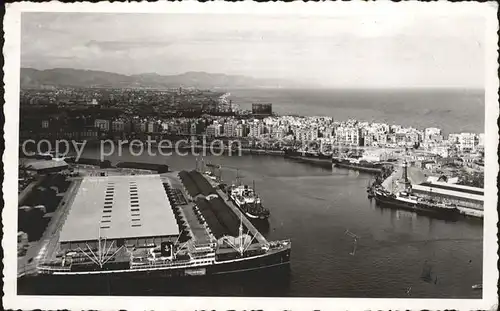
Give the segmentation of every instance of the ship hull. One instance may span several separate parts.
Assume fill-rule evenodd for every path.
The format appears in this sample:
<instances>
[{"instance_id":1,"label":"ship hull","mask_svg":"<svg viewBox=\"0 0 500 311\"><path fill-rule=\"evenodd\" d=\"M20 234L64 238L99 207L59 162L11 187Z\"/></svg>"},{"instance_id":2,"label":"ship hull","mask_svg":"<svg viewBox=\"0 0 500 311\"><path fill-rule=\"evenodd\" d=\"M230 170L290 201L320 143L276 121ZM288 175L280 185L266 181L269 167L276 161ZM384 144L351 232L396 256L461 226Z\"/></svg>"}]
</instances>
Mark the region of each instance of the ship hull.
<instances>
[{"instance_id":1,"label":"ship hull","mask_svg":"<svg viewBox=\"0 0 500 311\"><path fill-rule=\"evenodd\" d=\"M371 166L346 162L344 162L340 160L332 159L332 163L335 167L344 168L355 170L362 172L374 174L379 174L383 172L383 170L381 167Z\"/></svg>"},{"instance_id":2,"label":"ship hull","mask_svg":"<svg viewBox=\"0 0 500 311\"><path fill-rule=\"evenodd\" d=\"M452 209L447 209L435 207L431 207L425 204L421 203L412 203L403 201L383 195L375 193L373 197L375 198L376 203L383 207L412 211L418 214L426 215L446 219L456 219L459 215L458 210Z\"/></svg>"},{"instance_id":3,"label":"ship hull","mask_svg":"<svg viewBox=\"0 0 500 311\"><path fill-rule=\"evenodd\" d=\"M107 278L109 277L121 279L137 279L166 278L193 277L224 274L238 273L256 271L266 269L289 269L291 253L291 247L289 246L280 250L276 250L263 255L223 261L219 261L205 265L176 267L166 269L158 268L112 270L102 271L78 271L47 273L23 277L26 281L31 278L37 278L62 279L69 278L73 279L78 278L92 279Z\"/></svg>"},{"instance_id":4,"label":"ship hull","mask_svg":"<svg viewBox=\"0 0 500 311\"><path fill-rule=\"evenodd\" d=\"M326 168L331 168L332 166L331 158L323 158L310 156L310 157L305 156L293 155L285 155L285 158L301 162L323 167Z\"/></svg>"},{"instance_id":5,"label":"ship hull","mask_svg":"<svg viewBox=\"0 0 500 311\"><path fill-rule=\"evenodd\" d=\"M264 258L248 260L243 263L223 263L207 267L204 274L192 269L189 271L185 268L166 271L159 271L99 274L65 275L43 274L19 278L17 284L17 295L118 295L122 296L141 295L173 295L177 296L192 295L191 286L192 282L202 282L210 284L219 280L226 280L238 279L242 277L261 280L270 277L274 280L286 282L291 270L289 249L287 258L284 253L271 255Z\"/></svg>"}]
</instances>

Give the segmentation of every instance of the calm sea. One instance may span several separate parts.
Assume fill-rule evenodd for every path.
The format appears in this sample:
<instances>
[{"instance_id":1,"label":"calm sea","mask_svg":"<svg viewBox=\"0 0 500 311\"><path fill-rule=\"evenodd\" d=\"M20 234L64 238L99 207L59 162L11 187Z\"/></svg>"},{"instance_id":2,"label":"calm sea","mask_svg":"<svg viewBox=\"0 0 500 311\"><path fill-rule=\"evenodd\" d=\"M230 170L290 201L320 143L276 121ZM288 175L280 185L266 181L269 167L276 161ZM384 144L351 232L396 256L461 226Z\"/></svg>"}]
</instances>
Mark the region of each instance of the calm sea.
<instances>
[{"instance_id":1,"label":"calm sea","mask_svg":"<svg viewBox=\"0 0 500 311\"><path fill-rule=\"evenodd\" d=\"M308 90L292 89L261 89L257 90L245 89L228 90L231 94L230 98L242 108L250 109L252 103L273 103L273 110L281 115L292 114L311 116L316 115L332 116L337 120L346 120L350 118L366 121L382 122L411 126L422 129L426 127L441 127L446 134L454 132L471 132L480 133L484 132L485 111L484 106L484 90L449 89L387 90L343 90L321 89Z\"/></svg>"},{"instance_id":2,"label":"calm sea","mask_svg":"<svg viewBox=\"0 0 500 311\"><path fill-rule=\"evenodd\" d=\"M170 296L174 295L215 296L288 296L311 297L376 297L481 298L481 292L472 290L471 286L482 281L482 254L483 226L481 222L468 220L453 222L448 222L406 212L378 207L366 197L366 188L371 176L343 169L325 169L291 161L279 156L242 156L207 158L210 162L224 166L222 177L228 184L235 180L237 167L244 183L251 184L253 180L265 206L272 211L268 226L261 226L262 233L270 240L288 238L292 239L292 254L291 269L289 273L275 274L271 271L243 275L238 274L177 280L109 281L85 283L78 279L62 284L46 280L37 284L27 281L19 283L19 292L30 294L139 295ZM108 158L112 161L135 161L168 164L172 170L194 169L196 165L194 156L147 157L134 157L125 151L122 157L114 156ZM87 149L84 156L98 158L98 150ZM355 252L353 238L346 234L346 229L359 237ZM422 274L431 277L429 282L422 280Z\"/></svg>"}]
</instances>

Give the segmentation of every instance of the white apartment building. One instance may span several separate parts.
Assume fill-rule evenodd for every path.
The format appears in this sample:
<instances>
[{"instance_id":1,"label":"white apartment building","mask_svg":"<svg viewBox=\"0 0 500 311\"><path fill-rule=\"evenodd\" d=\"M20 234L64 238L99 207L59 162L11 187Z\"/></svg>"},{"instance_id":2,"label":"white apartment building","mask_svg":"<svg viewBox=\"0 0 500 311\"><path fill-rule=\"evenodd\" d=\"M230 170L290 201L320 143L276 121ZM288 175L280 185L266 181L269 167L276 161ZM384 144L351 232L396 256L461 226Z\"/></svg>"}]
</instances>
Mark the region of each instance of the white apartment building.
<instances>
[{"instance_id":1,"label":"white apartment building","mask_svg":"<svg viewBox=\"0 0 500 311\"><path fill-rule=\"evenodd\" d=\"M193 121L190 125L190 135L196 135L197 133L197 124L194 122Z\"/></svg>"},{"instance_id":2,"label":"white apartment building","mask_svg":"<svg viewBox=\"0 0 500 311\"><path fill-rule=\"evenodd\" d=\"M242 124L237 124L235 130L235 136L238 137L244 137L245 133L244 132L244 125Z\"/></svg>"},{"instance_id":3,"label":"white apartment building","mask_svg":"<svg viewBox=\"0 0 500 311\"><path fill-rule=\"evenodd\" d=\"M484 147L485 143L485 135L484 133L480 133L478 136L478 147Z\"/></svg>"},{"instance_id":4,"label":"white apartment building","mask_svg":"<svg viewBox=\"0 0 500 311\"><path fill-rule=\"evenodd\" d=\"M459 146L459 150L462 152L467 152L474 151L476 146L476 135L472 133L461 133L459 137L459 141L458 142Z\"/></svg>"},{"instance_id":5,"label":"white apartment building","mask_svg":"<svg viewBox=\"0 0 500 311\"><path fill-rule=\"evenodd\" d=\"M111 127L113 132L123 132L125 129L125 122L122 120L113 120L112 123Z\"/></svg>"},{"instance_id":6,"label":"white apartment building","mask_svg":"<svg viewBox=\"0 0 500 311\"><path fill-rule=\"evenodd\" d=\"M264 124L260 122L256 121L252 122L254 123L249 124L249 137L260 137L263 133L264 135Z\"/></svg>"},{"instance_id":7,"label":"white apartment building","mask_svg":"<svg viewBox=\"0 0 500 311\"><path fill-rule=\"evenodd\" d=\"M155 123L150 121L150 122L147 123L147 133L154 133L156 129L155 124Z\"/></svg>"},{"instance_id":8,"label":"white apartment building","mask_svg":"<svg viewBox=\"0 0 500 311\"><path fill-rule=\"evenodd\" d=\"M441 130L442 129L436 128L426 128L424 131L424 141L442 141Z\"/></svg>"},{"instance_id":9,"label":"white apartment building","mask_svg":"<svg viewBox=\"0 0 500 311\"><path fill-rule=\"evenodd\" d=\"M458 144L460 138L460 134L454 133L448 135L448 142L451 144Z\"/></svg>"},{"instance_id":10,"label":"white apartment building","mask_svg":"<svg viewBox=\"0 0 500 311\"><path fill-rule=\"evenodd\" d=\"M236 135L236 130L237 124L234 122L230 121L225 123L224 124L223 128L224 132L224 136L229 137L235 137Z\"/></svg>"},{"instance_id":11,"label":"white apartment building","mask_svg":"<svg viewBox=\"0 0 500 311\"><path fill-rule=\"evenodd\" d=\"M437 146L432 149L432 151L433 153L438 155L444 158L448 158L450 154L450 151L448 147L444 146Z\"/></svg>"},{"instance_id":12,"label":"white apartment building","mask_svg":"<svg viewBox=\"0 0 500 311\"><path fill-rule=\"evenodd\" d=\"M383 133L378 133L376 136L377 142L379 146L385 146L387 143L387 134Z\"/></svg>"},{"instance_id":13,"label":"white apartment building","mask_svg":"<svg viewBox=\"0 0 500 311\"><path fill-rule=\"evenodd\" d=\"M360 145L361 137L361 131L359 128L353 127L339 127L335 132L336 141L341 144L345 145L358 146Z\"/></svg>"},{"instance_id":14,"label":"white apartment building","mask_svg":"<svg viewBox=\"0 0 500 311\"><path fill-rule=\"evenodd\" d=\"M364 135L364 146L374 146L376 142L375 137L376 136L372 133L366 133L368 134Z\"/></svg>"},{"instance_id":15,"label":"white apartment building","mask_svg":"<svg viewBox=\"0 0 500 311\"><path fill-rule=\"evenodd\" d=\"M297 140L302 141L313 141L318 139L318 132L317 128L298 128L294 133Z\"/></svg>"},{"instance_id":16,"label":"white apartment building","mask_svg":"<svg viewBox=\"0 0 500 311\"><path fill-rule=\"evenodd\" d=\"M98 128L103 131L109 131L110 129L110 124L109 120L100 119L96 119L94 125L97 129Z\"/></svg>"},{"instance_id":17,"label":"white apartment building","mask_svg":"<svg viewBox=\"0 0 500 311\"><path fill-rule=\"evenodd\" d=\"M206 135L213 138L215 137L219 137L221 133L220 132L221 127L220 124L218 124L214 123L206 127Z\"/></svg>"}]
</instances>

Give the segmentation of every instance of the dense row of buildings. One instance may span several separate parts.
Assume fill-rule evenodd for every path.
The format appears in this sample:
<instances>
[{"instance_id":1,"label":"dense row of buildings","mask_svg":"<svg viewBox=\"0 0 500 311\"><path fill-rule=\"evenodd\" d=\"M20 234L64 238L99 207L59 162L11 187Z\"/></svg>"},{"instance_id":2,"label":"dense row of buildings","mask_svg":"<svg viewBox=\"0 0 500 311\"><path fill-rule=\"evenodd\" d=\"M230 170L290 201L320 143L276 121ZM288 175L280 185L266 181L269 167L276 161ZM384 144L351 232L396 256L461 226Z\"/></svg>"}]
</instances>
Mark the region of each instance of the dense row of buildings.
<instances>
[{"instance_id":1,"label":"dense row of buildings","mask_svg":"<svg viewBox=\"0 0 500 311\"><path fill-rule=\"evenodd\" d=\"M332 145L374 147L412 147L430 151L445 158L457 154L477 153L484 150L484 134L468 133L451 133L446 136L439 128L419 129L383 123L362 122L355 120L339 121L329 117L266 116L260 114L258 118L251 113L213 114L207 112L193 117L155 113L159 111L169 111L213 103L219 112L229 112L237 109L229 99L229 94L217 93L206 91L177 89L164 91L104 89L99 90L87 89L77 90L69 89L22 91L21 96L21 139L72 139L76 140L145 138L150 135L154 140L174 136L184 136L205 135L208 139L222 137L264 141L278 141L286 143L301 143L316 142L320 145ZM136 113L145 106L155 110L148 113ZM253 109L273 110L271 105L266 104Z\"/></svg>"},{"instance_id":2,"label":"dense row of buildings","mask_svg":"<svg viewBox=\"0 0 500 311\"><path fill-rule=\"evenodd\" d=\"M216 112L227 113L237 109L228 98L228 94L206 90L186 89L180 88L167 90L99 88L100 89L84 88L53 88L51 89L31 89L21 90L20 97L20 106L25 108L48 107L55 107L65 110L85 110L94 107L119 110L122 114L131 115L166 115L174 113L189 113Z\"/></svg>"},{"instance_id":3,"label":"dense row of buildings","mask_svg":"<svg viewBox=\"0 0 500 311\"><path fill-rule=\"evenodd\" d=\"M303 142L317 141L323 144L331 144L349 146L382 147L416 147L436 153L443 157L448 157L450 152L466 153L481 152L484 147L484 134L466 133L452 133L445 137L439 128L428 128L421 130L410 127L380 123L359 122L354 120L342 121L335 121L329 117L295 117L289 116L269 117L261 119L213 116L208 115L198 118L160 118L150 117L146 118L127 116L122 115L114 118L92 118L80 120L81 127L73 130L68 129L61 132L61 123L59 119L47 118L42 118L39 124L40 130L32 129L32 132L43 133L47 136L55 129L59 129L60 136L66 136L73 139L105 138L123 139L145 135L152 135L156 138L172 135L186 136L205 135L209 138L225 137L230 138L246 138L273 141L273 140Z\"/></svg>"}]
</instances>

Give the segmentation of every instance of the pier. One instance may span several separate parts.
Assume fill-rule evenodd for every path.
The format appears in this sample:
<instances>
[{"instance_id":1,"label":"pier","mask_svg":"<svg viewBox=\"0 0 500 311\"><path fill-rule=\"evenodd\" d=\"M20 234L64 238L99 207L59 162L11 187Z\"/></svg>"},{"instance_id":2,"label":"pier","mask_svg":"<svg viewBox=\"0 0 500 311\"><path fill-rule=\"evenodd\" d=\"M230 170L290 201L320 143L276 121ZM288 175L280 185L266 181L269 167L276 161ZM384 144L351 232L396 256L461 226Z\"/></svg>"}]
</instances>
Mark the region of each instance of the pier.
<instances>
[{"instance_id":1,"label":"pier","mask_svg":"<svg viewBox=\"0 0 500 311\"><path fill-rule=\"evenodd\" d=\"M231 209L231 211L240 217L244 226L247 228L252 236L255 236L256 240L261 244L268 244L268 241L264 237L246 217L231 201L226 193L219 188L219 184L211 179L206 175L202 174L203 177L209 182L211 186L215 188L218 195L224 200L226 205Z\"/></svg>"}]
</instances>

